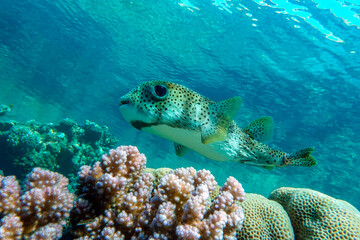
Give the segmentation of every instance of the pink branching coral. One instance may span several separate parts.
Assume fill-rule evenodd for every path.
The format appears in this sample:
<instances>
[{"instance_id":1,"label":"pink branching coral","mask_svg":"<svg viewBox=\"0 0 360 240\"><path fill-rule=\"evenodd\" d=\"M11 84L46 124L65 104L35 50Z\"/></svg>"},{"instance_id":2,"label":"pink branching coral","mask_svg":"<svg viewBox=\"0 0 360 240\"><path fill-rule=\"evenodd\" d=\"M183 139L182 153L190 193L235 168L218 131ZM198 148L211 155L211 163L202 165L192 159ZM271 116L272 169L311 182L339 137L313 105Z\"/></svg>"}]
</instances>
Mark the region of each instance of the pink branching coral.
<instances>
[{"instance_id":1,"label":"pink branching coral","mask_svg":"<svg viewBox=\"0 0 360 240\"><path fill-rule=\"evenodd\" d=\"M71 214L72 232L79 239L235 239L235 231L241 228L244 217L242 210L234 201L244 201L245 194L241 185L235 178L229 177L217 197L211 202L210 193L214 191L217 185L213 176L209 171L203 170L197 171L193 168L182 168L174 170L163 176L154 189L154 177L149 173L144 173L146 159L144 155L139 153L138 148L131 146L121 146L102 157L102 162L97 162L92 167L84 165L79 173L79 183L77 191L79 197Z\"/></svg>"},{"instance_id":2,"label":"pink branching coral","mask_svg":"<svg viewBox=\"0 0 360 240\"><path fill-rule=\"evenodd\" d=\"M0 239L17 239L21 240L23 235L23 224L19 217L16 214L12 213L11 214L5 215L1 220L0 235Z\"/></svg>"},{"instance_id":3,"label":"pink branching coral","mask_svg":"<svg viewBox=\"0 0 360 240\"><path fill-rule=\"evenodd\" d=\"M241 208L235 204L234 200L243 201L245 196L244 191L240 183L233 178L229 178L214 201L210 203L210 192L214 190L217 184L213 176L209 171L205 170L196 171L194 168L181 168L173 171L163 177L160 181L160 183L154 191L154 195L150 201L151 205L149 209L143 213L140 219L140 223L144 228L141 238L170 239L178 238L185 239L234 239L235 231L241 228L244 216Z\"/></svg>"},{"instance_id":4,"label":"pink branching coral","mask_svg":"<svg viewBox=\"0 0 360 240\"><path fill-rule=\"evenodd\" d=\"M38 168L34 168L32 172L27 177L25 181L25 189L21 193L20 185L14 176L4 177L0 175L0 212L2 216L0 230L0 239L60 239L63 227L66 223L66 220L69 216L70 211L73 206L73 195L67 190L68 179L60 174Z\"/></svg>"},{"instance_id":5,"label":"pink branching coral","mask_svg":"<svg viewBox=\"0 0 360 240\"><path fill-rule=\"evenodd\" d=\"M12 213L19 213L20 209L20 195L21 189L19 184L15 176L10 176L6 177L0 176L0 213L4 215Z\"/></svg>"}]
</instances>

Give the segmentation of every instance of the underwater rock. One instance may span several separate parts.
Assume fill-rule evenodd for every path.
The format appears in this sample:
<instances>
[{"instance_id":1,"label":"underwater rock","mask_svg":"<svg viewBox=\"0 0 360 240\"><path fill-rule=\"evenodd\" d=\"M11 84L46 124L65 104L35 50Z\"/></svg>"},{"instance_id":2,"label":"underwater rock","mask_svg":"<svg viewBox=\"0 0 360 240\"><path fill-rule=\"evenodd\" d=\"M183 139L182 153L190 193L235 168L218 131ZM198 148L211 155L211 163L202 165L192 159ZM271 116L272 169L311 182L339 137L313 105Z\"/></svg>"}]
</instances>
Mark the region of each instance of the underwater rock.
<instances>
[{"instance_id":1,"label":"underwater rock","mask_svg":"<svg viewBox=\"0 0 360 240\"><path fill-rule=\"evenodd\" d=\"M87 120L84 126L79 125L74 121L70 119L64 119L58 124L48 123L50 124L42 124L34 121L30 121L23 123L12 121L0 122L0 146L1 160L0 167L7 174L14 174L21 178L34 167L40 167L54 171L58 171L66 175L75 174L79 167L87 164L91 164L114 146L117 141L108 131L108 127L101 126Z\"/></svg>"},{"instance_id":2,"label":"underwater rock","mask_svg":"<svg viewBox=\"0 0 360 240\"><path fill-rule=\"evenodd\" d=\"M297 239L305 239L309 240L314 239L330 239L334 240L339 239L360 239L360 212L350 204L345 201L336 199L314 190L302 188L297 188L283 187L275 190L271 193L269 199L276 201L282 205L289 215Z\"/></svg>"}]
</instances>

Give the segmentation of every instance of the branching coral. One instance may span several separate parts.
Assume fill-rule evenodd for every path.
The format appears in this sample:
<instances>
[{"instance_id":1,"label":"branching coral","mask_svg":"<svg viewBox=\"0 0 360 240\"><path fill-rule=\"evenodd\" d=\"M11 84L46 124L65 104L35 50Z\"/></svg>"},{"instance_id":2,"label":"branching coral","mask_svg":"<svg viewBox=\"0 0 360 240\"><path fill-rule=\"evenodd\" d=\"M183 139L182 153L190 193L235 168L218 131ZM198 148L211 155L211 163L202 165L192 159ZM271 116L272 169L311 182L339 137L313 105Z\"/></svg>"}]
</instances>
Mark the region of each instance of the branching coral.
<instances>
[{"instance_id":1,"label":"branching coral","mask_svg":"<svg viewBox=\"0 0 360 240\"><path fill-rule=\"evenodd\" d=\"M0 230L0 239L57 239L61 237L63 227L66 223L66 219L69 217L69 213L73 205L73 195L67 190L68 180L60 174L38 168L35 168L27 177L25 183L25 188L22 193L18 182L14 176L4 177L0 175L0 212L2 216Z\"/></svg>"},{"instance_id":2,"label":"branching coral","mask_svg":"<svg viewBox=\"0 0 360 240\"><path fill-rule=\"evenodd\" d=\"M5 215L13 213L19 213L20 211L20 194L21 189L19 184L15 176L10 176L6 177L0 176L0 211L2 215Z\"/></svg>"},{"instance_id":3,"label":"branching coral","mask_svg":"<svg viewBox=\"0 0 360 240\"><path fill-rule=\"evenodd\" d=\"M83 166L79 174L79 184L77 194L82 197L76 201L76 206L73 210L71 216L71 221L74 226L74 232L79 236L84 236L93 237L99 231L99 237L121 235L117 233L119 227L125 233L134 228L134 222L145 206L145 202L149 199L152 189L153 176L149 173L145 174L141 173L145 169L146 157L142 154L140 154L136 147L126 147L122 146L110 151L109 155L104 155L101 162L96 162L93 167ZM91 220L89 224L83 224L82 222Z\"/></svg>"},{"instance_id":4,"label":"branching coral","mask_svg":"<svg viewBox=\"0 0 360 240\"><path fill-rule=\"evenodd\" d=\"M95 163L92 167L83 166L79 174L78 194L83 197L78 199L71 215L72 231L74 235L80 239L112 239L116 238L133 239L172 239L176 238L189 239L234 239L235 231L241 228L244 217L241 207L236 205L234 201L244 201L245 194L241 184L235 179L230 177L212 203L210 199L210 194L216 187L216 181L209 171L203 170L197 171L192 168L182 168L174 170L163 176L158 184L154 186L154 178L152 174L144 172L146 161L145 156L138 151L136 147L128 146L121 146L102 157L102 162Z\"/></svg>"}]
</instances>

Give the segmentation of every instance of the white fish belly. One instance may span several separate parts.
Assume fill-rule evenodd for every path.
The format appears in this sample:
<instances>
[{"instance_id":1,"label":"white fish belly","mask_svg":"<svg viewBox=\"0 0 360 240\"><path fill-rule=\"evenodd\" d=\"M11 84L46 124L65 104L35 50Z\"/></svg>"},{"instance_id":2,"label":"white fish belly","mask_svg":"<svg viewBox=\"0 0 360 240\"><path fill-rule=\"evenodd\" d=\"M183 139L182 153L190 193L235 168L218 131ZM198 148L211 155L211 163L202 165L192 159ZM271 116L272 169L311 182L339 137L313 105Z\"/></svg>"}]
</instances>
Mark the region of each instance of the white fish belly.
<instances>
[{"instance_id":1,"label":"white fish belly","mask_svg":"<svg viewBox=\"0 0 360 240\"><path fill-rule=\"evenodd\" d=\"M225 141L206 144L201 143L201 135L200 131L182 129L180 128L174 128L164 124L162 125L155 125L150 127L142 128L143 131L156 135L177 143L183 145L196 152L210 159L221 161L230 161L234 159L235 153L231 148L229 144Z\"/></svg>"}]
</instances>

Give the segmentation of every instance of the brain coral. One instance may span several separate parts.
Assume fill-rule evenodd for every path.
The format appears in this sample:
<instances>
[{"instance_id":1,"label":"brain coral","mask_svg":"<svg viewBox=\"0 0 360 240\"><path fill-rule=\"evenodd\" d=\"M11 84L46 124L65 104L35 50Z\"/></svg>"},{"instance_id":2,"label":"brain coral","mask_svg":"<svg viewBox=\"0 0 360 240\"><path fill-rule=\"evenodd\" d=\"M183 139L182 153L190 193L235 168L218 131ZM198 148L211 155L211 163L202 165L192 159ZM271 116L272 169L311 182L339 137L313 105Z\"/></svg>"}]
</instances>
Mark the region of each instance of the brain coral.
<instances>
[{"instance_id":1,"label":"brain coral","mask_svg":"<svg viewBox=\"0 0 360 240\"><path fill-rule=\"evenodd\" d=\"M360 239L360 212L357 210L350 204L344 201L335 199L329 196L314 190L308 189L283 187L273 191L269 198L278 202L282 205L289 215L297 239L330 239L334 240L339 239Z\"/></svg>"},{"instance_id":2,"label":"brain coral","mask_svg":"<svg viewBox=\"0 0 360 240\"><path fill-rule=\"evenodd\" d=\"M246 200L242 203L238 202L237 204L243 208L245 216L245 220L242 229L237 233L236 238L239 239L266 239L270 240L285 239L294 239L294 234L288 214L286 212L280 204L274 201L270 200L266 198L261 195L248 193L246 196Z\"/></svg>"}]
</instances>

